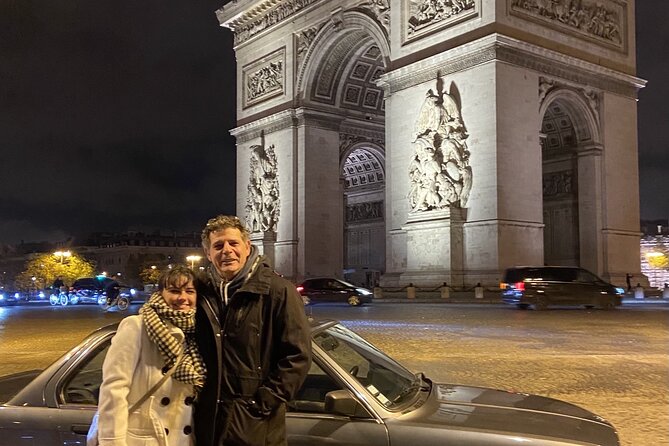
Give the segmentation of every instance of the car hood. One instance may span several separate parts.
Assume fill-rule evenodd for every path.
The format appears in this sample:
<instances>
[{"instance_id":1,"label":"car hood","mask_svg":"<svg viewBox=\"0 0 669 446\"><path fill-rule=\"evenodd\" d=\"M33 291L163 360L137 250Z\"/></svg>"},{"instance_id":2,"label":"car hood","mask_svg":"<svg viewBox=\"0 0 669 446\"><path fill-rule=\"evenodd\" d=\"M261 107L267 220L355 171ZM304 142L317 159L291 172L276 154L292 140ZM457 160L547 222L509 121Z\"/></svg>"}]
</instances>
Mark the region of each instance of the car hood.
<instances>
[{"instance_id":1,"label":"car hood","mask_svg":"<svg viewBox=\"0 0 669 446\"><path fill-rule=\"evenodd\" d=\"M566 442L563 444L593 444L611 446L619 444L617 435L613 427L604 419L586 410L572 404L542 396L477 387L443 384L434 384L429 396L421 406L395 419L398 425L408 422L412 425L418 424L429 425L433 428L443 428L461 432L475 431L481 434L486 433L495 437L523 438L529 444L535 444L531 439L550 439ZM408 433L407 444L413 444L417 440ZM403 431L392 428L393 422L388 422L389 430ZM401 445L403 440L396 438Z\"/></svg>"}]
</instances>

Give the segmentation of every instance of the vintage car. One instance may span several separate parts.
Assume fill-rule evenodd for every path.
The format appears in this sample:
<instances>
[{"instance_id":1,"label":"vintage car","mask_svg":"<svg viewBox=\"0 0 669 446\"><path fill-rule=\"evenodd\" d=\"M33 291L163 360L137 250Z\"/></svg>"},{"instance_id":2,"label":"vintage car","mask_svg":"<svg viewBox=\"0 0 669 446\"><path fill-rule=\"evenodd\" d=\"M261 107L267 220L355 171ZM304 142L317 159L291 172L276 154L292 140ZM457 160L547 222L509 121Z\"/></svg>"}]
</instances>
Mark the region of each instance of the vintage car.
<instances>
[{"instance_id":1,"label":"vintage car","mask_svg":"<svg viewBox=\"0 0 669 446\"><path fill-rule=\"evenodd\" d=\"M312 321L313 363L305 382L295 400L288 404L287 424L288 442L291 446L349 445L398 446L418 445L425 446L447 445L468 446L493 445L556 446L619 445L617 433L612 425L597 415L569 403L536 395L460 385L435 383L421 373L414 374L337 321ZM41 373L36 371L13 375L0 379L0 411L0 445L14 446L24 444L47 446L83 444L97 403L103 361L116 327L108 326L93 333Z\"/></svg>"}]
</instances>

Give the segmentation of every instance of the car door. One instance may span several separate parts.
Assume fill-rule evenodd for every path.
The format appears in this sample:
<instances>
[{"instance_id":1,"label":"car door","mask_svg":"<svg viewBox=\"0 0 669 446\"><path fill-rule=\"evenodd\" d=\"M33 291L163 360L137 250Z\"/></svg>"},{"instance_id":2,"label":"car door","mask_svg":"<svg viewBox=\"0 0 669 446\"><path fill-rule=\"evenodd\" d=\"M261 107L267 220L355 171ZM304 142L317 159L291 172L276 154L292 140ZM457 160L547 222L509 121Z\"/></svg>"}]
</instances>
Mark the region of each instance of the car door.
<instances>
[{"instance_id":1,"label":"car door","mask_svg":"<svg viewBox=\"0 0 669 446\"><path fill-rule=\"evenodd\" d=\"M578 302L575 304L588 305L595 305L599 304L602 295L606 295L607 293L604 282L596 276L588 271L581 269L579 269L577 273L577 281L579 288L580 294Z\"/></svg>"},{"instance_id":2,"label":"car door","mask_svg":"<svg viewBox=\"0 0 669 446\"><path fill-rule=\"evenodd\" d=\"M323 302L328 301L330 297L327 290L327 279L312 279L305 282L305 288L307 296L311 299L313 303Z\"/></svg>"},{"instance_id":3,"label":"car door","mask_svg":"<svg viewBox=\"0 0 669 446\"><path fill-rule=\"evenodd\" d=\"M363 446L388 446L389 442L386 428L384 424L378 422L372 415L357 417L348 417L328 412L325 405L326 395L330 392L344 389L341 385L320 366L318 359L314 358L308 375L296 398L288 404L287 423L287 437L289 446L319 446L323 445L334 446L338 445Z\"/></svg>"},{"instance_id":4,"label":"car door","mask_svg":"<svg viewBox=\"0 0 669 446\"><path fill-rule=\"evenodd\" d=\"M341 282L334 279L328 280L326 285L327 289L327 293L330 301L339 302L347 302L351 292L350 288Z\"/></svg>"},{"instance_id":5,"label":"car door","mask_svg":"<svg viewBox=\"0 0 669 446\"><path fill-rule=\"evenodd\" d=\"M111 342L111 334L71 365L69 364L56 374L46 387L45 392L54 401L47 401L47 404L56 406L59 412L57 417L58 423L57 429L59 430L62 445L80 445L85 443L91 420L97 408L100 386L102 382L102 366Z\"/></svg>"}]
</instances>

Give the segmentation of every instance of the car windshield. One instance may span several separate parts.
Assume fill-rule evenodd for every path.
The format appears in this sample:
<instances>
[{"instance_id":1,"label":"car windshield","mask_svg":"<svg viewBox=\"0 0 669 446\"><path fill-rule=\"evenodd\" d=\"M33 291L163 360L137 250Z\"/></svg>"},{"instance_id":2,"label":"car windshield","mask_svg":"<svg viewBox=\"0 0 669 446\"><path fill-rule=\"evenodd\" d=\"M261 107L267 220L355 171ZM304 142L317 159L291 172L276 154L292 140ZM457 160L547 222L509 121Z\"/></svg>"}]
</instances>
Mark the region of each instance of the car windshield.
<instances>
[{"instance_id":1,"label":"car windshield","mask_svg":"<svg viewBox=\"0 0 669 446\"><path fill-rule=\"evenodd\" d=\"M423 380L422 374L414 374L359 336L342 325L338 324L328 328L314 336L315 343L322 349L342 368L361 383L370 394L381 404L391 410L404 406L407 402L411 401L418 391L425 389L429 384Z\"/></svg>"},{"instance_id":2,"label":"car windshield","mask_svg":"<svg viewBox=\"0 0 669 446\"><path fill-rule=\"evenodd\" d=\"M357 286L340 279L337 279L337 281L344 285L344 286L352 288L360 288Z\"/></svg>"}]
</instances>

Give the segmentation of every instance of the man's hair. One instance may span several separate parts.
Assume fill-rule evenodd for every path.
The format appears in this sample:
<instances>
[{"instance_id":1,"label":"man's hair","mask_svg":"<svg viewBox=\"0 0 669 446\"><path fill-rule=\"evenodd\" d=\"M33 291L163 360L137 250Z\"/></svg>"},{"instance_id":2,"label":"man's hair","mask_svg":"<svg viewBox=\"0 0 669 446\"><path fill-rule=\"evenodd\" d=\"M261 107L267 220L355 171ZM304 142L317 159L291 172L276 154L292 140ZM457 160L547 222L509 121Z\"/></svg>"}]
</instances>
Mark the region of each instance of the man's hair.
<instances>
[{"instance_id":1,"label":"man's hair","mask_svg":"<svg viewBox=\"0 0 669 446\"><path fill-rule=\"evenodd\" d=\"M195 281L195 274L189 267L178 265L168 269L162 273L158 280L158 290L161 291L167 288L172 287L180 288L189 281Z\"/></svg>"},{"instance_id":2,"label":"man's hair","mask_svg":"<svg viewBox=\"0 0 669 446\"><path fill-rule=\"evenodd\" d=\"M229 228L237 229L239 230L244 241L249 241L249 232L245 226L237 216L218 215L216 217L209 219L201 233L202 244L205 249L209 249L210 235L211 233L223 230Z\"/></svg>"}]
</instances>

